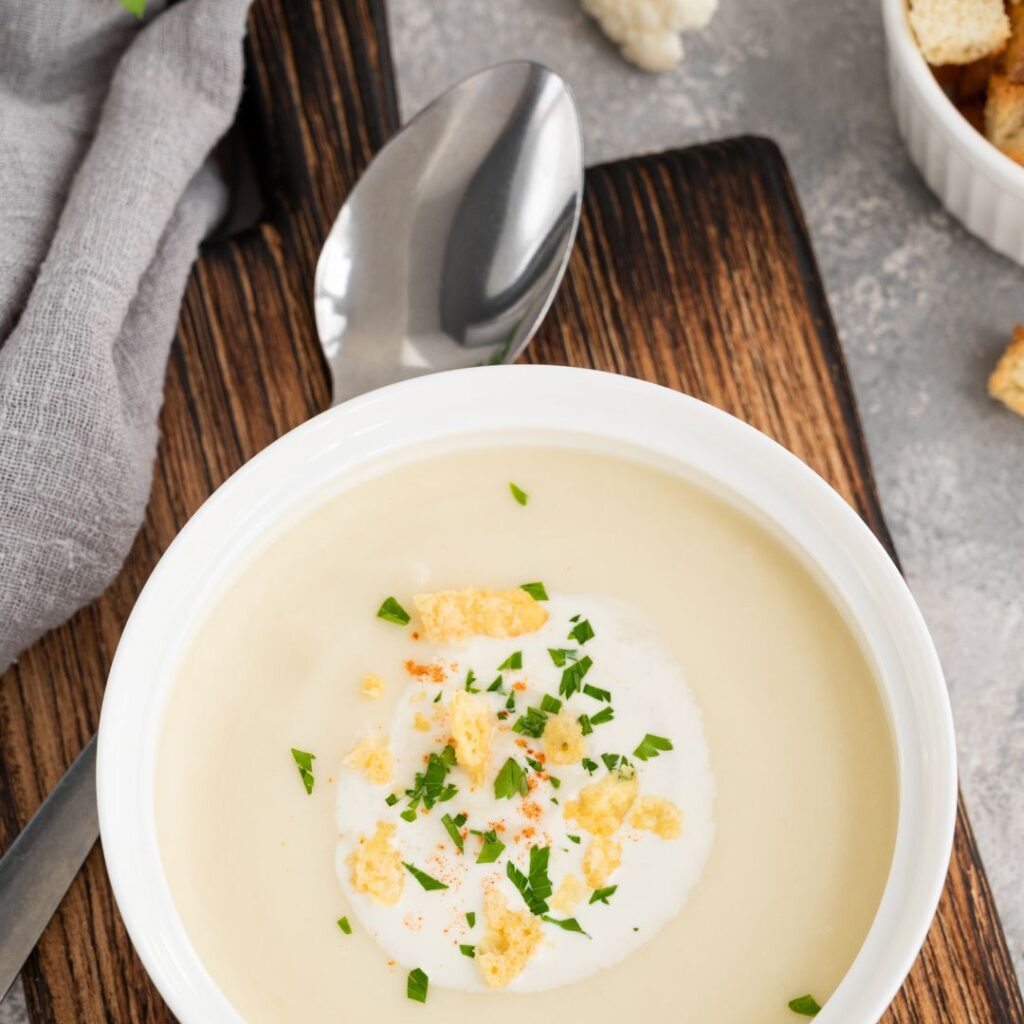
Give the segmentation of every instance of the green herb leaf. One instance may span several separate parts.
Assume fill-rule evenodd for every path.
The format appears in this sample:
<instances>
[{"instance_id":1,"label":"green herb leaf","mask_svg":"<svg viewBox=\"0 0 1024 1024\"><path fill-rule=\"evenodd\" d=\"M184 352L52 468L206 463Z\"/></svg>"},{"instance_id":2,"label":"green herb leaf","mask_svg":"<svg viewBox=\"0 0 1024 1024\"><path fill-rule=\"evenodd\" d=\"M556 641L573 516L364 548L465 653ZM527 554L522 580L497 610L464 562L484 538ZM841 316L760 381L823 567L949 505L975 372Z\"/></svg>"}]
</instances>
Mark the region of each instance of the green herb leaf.
<instances>
[{"instance_id":1,"label":"green herb leaf","mask_svg":"<svg viewBox=\"0 0 1024 1024\"><path fill-rule=\"evenodd\" d=\"M431 751L425 771L416 773L411 788L405 790L409 809L414 811L421 801L429 811L436 803L448 801L458 792L458 787L451 784L446 784L447 775L456 762L455 749L448 743L439 753ZM405 811L401 816L407 820L415 820L407 817Z\"/></svg>"},{"instance_id":2,"label":"green herb leaf","mask_svg":"<svg viewBox=\"0 0 1024 1024\"><path fill-rule=\"evenodd\" d=\"M584 714L577 718L577 721L581 727L582 733L584 736L589 735L593 732L591 721L588 715Z\"/></svg>"},{"instance_id":3,"label":"green herb leaf","mask_svg":"<svg viewBox=\"0 0 1024 1024\"><path fill-rule=\"evenodd\" d=\"M545 729L547 716L541 709L531 707L527 709L524 715L520 716L512 726L512 730L518 734L536 738L541 737Z\"/></svg>"},{"instance_id":4,"label":"green herb leaf","mask_svg":"<svg viewBox=\"0 0 1024 1024\"><path fill-rule=\"evenodd\" d=\"M418 816L417 811L411 808L400 813L400 817L404 820L411 823L416 821Z\"/></svg>"},{"instance_id":5,"label":"green herb leaf","mask_svg":"<svg viewBox=\"0 0 1024 1024\"><path fill-rule=\"evenodd\" d=\"M597 770L599 766L596 762L589 758L584 757L581 762L582 767L591 775Z\"/></svg>"},{"instance_id":6,"label":"green herb leaf","mask_svg":"<svg viewBox=\"0 0 1024 1024\"><path fill-rule=\"evenodd\" d=\"M487 688L487 692L493 692L504 693L503 689L504 677L500 673L496 678Z\"/></svg>"},{"instance_id":7,"label":"green herb leaf","mask_svg":"<svg viewBox=\"0 0 1024 1024\"><path fill-rule=\"evenodd\" d=\"M420 967L409 972L407 983L407 998L422 1003L426 1002L429 984L429 979L426 973Z\"/></svg>"},{"instance_id":8,"label":"green herb leaf","mask_svg":"<svg viewBox=\"0 0 1024 1024\"><path fill-rule=\"evenodd\" d=\"M594 637L595 634L588 620L584 619L578 622L568 634L567 639L573 639L581 646Z\"/></svg>"},{"instance_id":9,"label":"green herb leaf","mask_svg":"<svg viewBox=\"0 0 1024 1024\"><path fill-rule=\"evenodd\" d=\"M505 707L508 711L514 711L516 707L515 694L513 693L509 695L509 696L506 702Z\"/></svg>"},{"instance_id":10,"label":"green herb leaf","mask_svg":"<svg viewBox=\"0 0 1024 1024\"><path fill-rule=\"evenodd\" d=\"M570 841L578 845L581 843L581 838L579 835L569 834L567 837Z\"/></svg>"},{"instance_id":11,"label":"green herb leaf","mask_svg":"<svg viewBox=\"0 0 1024 1024\"><path fill-rule=\"evenodd\" d=\"M564 698L568 699L576 692L580 691L582 686L582 680L592 666L592 661L587 655L577 662L568 666L563 672L559 686L559 692Z\"/></svg>"},{"instance_id":12,"label":"green herb leaf","mask_svg":"<svg viewBox=\"0 0 1024 1024\"><path fill-rule=\"evenodd\" d=\"M532 597L537 601L548 601L549 597L544 584L539 582L533 582L521 584L520 588L527 592Z\"/></svg>"},{"instance_id":13,"label":"green herb leaf","mask_svg":"<svg viewBox=\"0 0 1024 1024\"><path fill-rule=\"evenodd\" d=\"M139 18L143 16L146 8L147 0L120 0L121 5L125 10Z\"/></svg>"},{"instance_id":14,"label":"green herb leaf","mask_svg":"<svg viewBox=\"0 0 1024 1024\"><path fill-rule=\"evenodd\" d=\"M476 915L474 911L468 911L465 915L468 925L471 928L475 927Z\"/></svg>"},{"instance_id":15,"label":"green herb leaf","mask_svg":"<svg viewBox=\"0 0 1024 1024\"><path fill-rule=\"evenodd\" d=\"M352 928L346 915L337 920L337 925L342 932L346 935L352 935Z\"/></svg>"},{"instance_id":16,"label":"green herb leaf","mask_svg":"<svg viewBox=\"0 0 1024 1024\"><path fill-rule=\"evenodd\" d=\"M389 596L383 602L377 612L377 617L386 621L403 626L410 622L410 616L393 596Z\"/></svg>"},{"instance_id":17,"label":"green herb leaf","mask_svg":"<svg viewBox=\"0 0 1024 1024\"><path fill-rule=\"evenodd\" d=\"M617 885L613 885L607 887L594 890L589 900L589 905L598 902L608 905L609 898L617 891Z\"/></svg>"},{"instance_id":18,"label":"green herb leaf","mask_svg":"<svg viewBox=\"0 0 1024 1024\"><path fill-rule=\"evenodd\" d=\"M575 918L569 918L560 920L546 915L541 918L547 922L553 924L566 931L578 933L586 937L590 938L589 934L583 929Z\"/></svg>"},{"instance_id":19,"label":"green herb leaf","mask_svg":"<svg viewBox=\"0 0 1024 1024\"><path fill-rule=\"evenodd\" d=\"M299 773L307 795L311 794L313 790L315 780L312 768L312 763L315 759L315 755L295 748L291 748L291 754L298 768Z\"/></svg>"},{"instance_id":20,"label":"green herb leaf","mask_svg":"<svg viewBox=\"0 0 1024 1024\"><path fill-rule=\"evenodd\" d=\"M603 753L600 758L605 765L609 772L616 772L627 778L632 778L635 770L626 757L617 754Z\"/></svg>"},{"instance_id":21,"label":"green herb leaf","mask_svg":"<svg viewBox=\"0 0 1024 1024\"><path fill-rule=\"evenodd\" d=\"M510 482L509 487L511 494L520 506L526 506L529 499L528 494L516 485L514 482Z\"/></svg>"},{"instance_id":22,"label":"green herb leaf","mask_svg":"<svg viewBox=\"0 0 1024 1024\"><path fill-rule=\"evenodd\" d=\"M474 693L478 693L481 691L473 685L476 680L476 674L471 668L467 674L464 687L467 692Z\"/></svg>"},{"instance_id":23,"label":"green herb leaf","mask_svg":"<svg viewBox=\"0 0 1024 1024\"><path fill-rule=\"evenodd\" d=\"M548 714L556 714L561 710L562 702L551 695L545 694L542 698L540 706L540 710Z\"/></svg>"},{"instance_id":24,"label":"green herb leaf","mask_svg":"<svg viewBox=\"0 0 1024 1024\"><path fill-rule=\"evenodd\" d=\"M544 766L538 761L527 756L525 759L527 763L535 772L540 773L544 772Z\"/></svg>"},{"instance_id":25,"label":"green herb leaf","mask_svg":"<svg viewBox=\"0 0 1024 1024\"><path fill-rule=\"evenodd\" d=\"M791 1000L788 1004L789 1008L795 1013L810 1017L814 1017L821 1011L821 1007L812 995L808 994Z\"/></svg>"},{"instance_id":26,"label":"green herb leaf","mask_svg":"<svg viewBox=\"0 0 1024 1024\"><path fill-rule=\"evenodd\" d=\"M441 700L443 695L443 691L439 691L433 699L431 703L439 703Z\"/></svg>"},{"instance_id":27,"label":"green herb leaf","mask_svg":"<svg viewBox=\"0 0 1024 1024\"><path fill-rule=\"evenodd\" d=\"M574 649L553 649L549 648L548 652L555 667L562 668L568 662L578 660L579 652Z\"/></svg>"},{"instance_id":28,"label":"green herb leaf","mask_svg":"<svg viewBox=\"0 0 1024 1024\"><path fill-rule=\"evenodd\" d=\"M407 862L402 862L404 867L419 881L424 890L430 891L448 889L449 886L423 871L412 864Z\"/></svg>"},{"instance_id":29,"label":"green herb leaf","mask_svg":"<svg viewBox=\"0 0 1024 1024\"><path fill-rule=\"evenodd\" d=\"M385 803L389 806L393 806L400 800L397 794L392 793L388 795L385 799Z\"/></svg>"},{"instance_id":30,"label":"green herb leaf","mask_svg":"<svg viewBox=\"0 0 1024 1024\"><path fill-rule=\"evenodd\" d=\"M526 796L529 791L525 770L512 758L508 758L496 776L494 783L494 793L496 799L511 799L517 795Z\"/></svg>"},{"instance_id":31,"label":"green herb leaf","mask_svg":"<svg viewBox=\"0 0 1024 1024\"><path fill-rule=\"evenodd\" d=\"M522 670L523 660L521 651L515 651L497 668L499 672L507 670Z\"/></svg>"},{"instance_id":32,"label":"green herb leaf","mask_svg":"<svg viewBox=\"0 0 1024 1024\"><path fill-rule=\"evenodd\" d=\"M531 846L529 857L529 871L528 875L519 870L511 861L507 861L506 870L507 876L523 897L525 903L532 913L539 916L546 914L549 908L546 901L552 895L552 886L547 873L550 854L550 847Z\"/></svg>"},{"instance_id":33,"label":"green herb leaf","mask_svg":"<svg viewBox=\"0 0 1024 1024\"><path fill-rule=\"evenodd\" d=\"M610 702L611 698L611 693L607 690L599 688L586 683L583 687L583 693L599 701Z\"/></svg>"},{"instance_id":34,"label":"green herb leaf","mask_svg":"<svg viewBox=\"0 0 1024 1024\"><path fill-rule=\"evenodd\" d=\"M446 813L441 820L443 826L460 852L464 852L464 840L459 827L450 815Z\"/></svg>"},{"instance_id":35,"label":"green herb leaf","mask_svg":"<svg viewBox=\"0 0 1024 1024\"><path fill-rule=\"evenodd\" d=\"M489 830L485 832L473 832L482 838L483 844L477 859L477 864L485 864L495 862L504 850L506 845L497 837L497 832L493 830Z\"/></svg>"},{"instance_id":36,"label":"green herb leaf","mask_svg":"<svg viewBox=\"0 0 1024 1024\"><path fill-rule=\"evenodd\" d=\"M459 948L461 953L468 958L475 958L475 945L467 944L460 944Z\"/></svg>"},{"instance_id":37,"label":"green herb leaf","mask_svg":"<svg viewBox=\"0 0 1024 1024\"><path fill-rule=\"evenodd\" d=\"M603 709L590 718L592 725L597 725L604 724L614 719L614 711L610 706Z\"/></svg>"},{"instance_id":38,"label":"green herb leaf","mask_svg":"<svg viewBox=\"0 0 1024 1024\"><path fill-rule=\"evenodd\" d=\"M634 756L644 761L660 756L660 752L665 751L670 751L674 748L672 742L666 738L647 733L644 738L638 746L633 752Z\"/></svg>"}]
</instances>

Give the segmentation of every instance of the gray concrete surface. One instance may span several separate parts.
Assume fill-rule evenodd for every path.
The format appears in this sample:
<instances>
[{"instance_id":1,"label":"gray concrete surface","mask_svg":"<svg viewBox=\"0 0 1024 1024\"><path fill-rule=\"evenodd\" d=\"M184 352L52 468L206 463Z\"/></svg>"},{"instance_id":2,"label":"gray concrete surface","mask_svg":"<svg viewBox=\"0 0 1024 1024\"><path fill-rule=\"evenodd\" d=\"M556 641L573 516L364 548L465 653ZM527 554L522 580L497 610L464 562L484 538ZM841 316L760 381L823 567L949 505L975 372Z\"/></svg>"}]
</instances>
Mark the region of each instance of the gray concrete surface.
<instances>
[{"instance_id":1,"label":"gray concrete surface","mask_svg":"<svg viewBox=\"0 0 1024 1024\"><path fill-rule=\"evenodd\" d=\"M1024 974L1024 423L986 398L984 381L1015 320L1024 321L1024 272L975 241L942 211L905 157L889 108L880 17L872 0L726 0L708 31L687 38L687 59L679 70L655 78L629 68L570 0L388 0L403 113L407 117L445 87L480 66L525 56L550 64L570 81L583 111L589 163L747 132L770 135L782 146L796 180L845 347L885 508L908 578L934 633L949 681L958 729L962 781L1019 975ZM0 1010L0 1024L23 1024L20 1000L14 995Z\"/></svg>"}]
</instances>

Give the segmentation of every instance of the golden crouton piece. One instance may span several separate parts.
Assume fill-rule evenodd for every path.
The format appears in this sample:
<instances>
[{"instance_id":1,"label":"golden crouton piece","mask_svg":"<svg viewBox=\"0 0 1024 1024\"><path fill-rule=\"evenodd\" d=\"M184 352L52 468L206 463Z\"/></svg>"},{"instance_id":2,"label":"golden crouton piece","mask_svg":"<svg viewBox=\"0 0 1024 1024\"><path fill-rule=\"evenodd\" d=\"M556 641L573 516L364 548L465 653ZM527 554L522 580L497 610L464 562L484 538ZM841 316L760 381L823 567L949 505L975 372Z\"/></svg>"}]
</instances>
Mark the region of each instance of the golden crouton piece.
<instances>
[{"instance_id":1,"label":"golden crouton piece","mask_svg":"<svg viewBox=\"0 0 1024 1024\"><path fill-rule=\"evenodd\" d=\"M570 874L563 878L551 899L550 906L556 911L567 915L572 913L575 907L586 894L587 890L583 883L575 876Z\"/></svg>"},{"instance_id":2,"label":"golden crouton piece","mask_svg":"<svg viewBox=\"0 0 1024 1024\"><path fill-rule=\"evenodd\" d=\"M988 386L989 394L1003 403L1015 413L1024 416L1024 325L1019 324L1014 327L1012 341L1001 357L989 379Z\"/></svg>"},{"instance_id":3,"label":"golden crouton piece","mask_svg":"<svg viewBox=\"0 0 1024 1024\"><path fill-rule=\"evenodd\" d=\"M985 109L985 135L992 143L1009 156L1019 162L1024 151L1024 84L1016 84L1001 74L993 74L990 79Z\"/></svg>"},{"instance_id":4,"label":"golden crouton piece","mask_svg":"<svg viewBox=\"0 0 1024 1024\"><path fill-rule=\"evenodd\" d=\"M543 735L543 748L547 761L556 765L569 765L579 763L585 753L585 741L582 727L573 715L564 709L557 715L547 720Z\"/></svg>"},{"instance_id":5,"label":"golden crouton piece","mask_svg":"<svg viewBox=\"0 0 1024 1024\"><path fill-rule=\"evenodd\" d=\"M366 779L372 783L381 785L389 783L393 775L395 762L386 740L374 737L366 737L353 749L345 759L345 764L361 772Z\"/></svg>"},{"instance_id":6,"label":"golden crouton piece","mask_svg":"<svg viewBox=\"0 0 1024 1024\"><path fill-rule=\"evenodd\" d=\"M1009 81L1018 84L1024 83L1024 6L1016 4L1009 9L1011 28L1011 35L1003 59L1003 69Z\"/></svg>"},{"instance_id":7,"label":"golden crouton piece","mask_svg":"<svg viewBox=\"0 0 1024 1024\"><path fill-rule=\"evenodd\" d=\"M413 719L413 728L418 731L422 732L426 732L430 730L431 726L430 720L420 712L415 712Z\"/></svg>"},{"instance_id":8,"label":"golden crouton piece","mask_svg":"<svg viewBox=\"0 0 1024 1024\"><path fill-rule=\"evenodd\" d=\"M527 910L517 911L510 910L504 896L494 888L486 892L484 899L484 911L487 927L485 937L477 946L475 959L484 981L492 988L503 988L520 974L540 944L542 936L540 919Z\"/></svg>"},{"instance_id":9,"label":"golden crouton piece","mask_svg":"<svg viewBox=\"0 0 1024 1024\"><path fill-rule=\"evenodd\" d=\"M583 866L584 877L588 885L595 890L605 887L612 875L621 863L621 848L619 843L612 839L606 837L598 836L592 842L584 855Z\"/></svg>"},{"instance_id":10,"label":"golden crouton piece","mask_svg":"<svg viewBox=\"0 0 1024 1024\"><path fill-rule=\"evenodd\" d=\"M610 837L619 829L637 796L638 782L634 774L626 775L610 771L600 782L583 787L579 792L577 800L567 802L564 809L564 819L576 820L581 828L596 836Z\"/></svg>"},{"instance_id":11,"label":"golden crouton piece","mask_svg":"<svg viewBox=\"0 0 1024 1024\"><path fill-rule=\"evenodd\" d=\"M453 737L457 763L466 770L474 786L484 784L491 751L491 737L496 720L495 715L486 701L473 697L464 690L458 690L453 694L450 711L451 732Z\"/></svg>"},{"instance_id":12,"label":"golden crouton piece","mask_svg":"<svg viewBox=\"0 0 1024 1024\"><path fill-rule=\"evenodd\" d=\"M430 643L441 644L460 642L474 636L509 638L539 630L547 621L548 613L530 594L519 588L500 591L470 588L465 590L415 595L414 603L422 619L424 636Z\"/></svg>"},{"instance_id":13,"label":"golden crouton piece","mask_svg":"<svg viewBox=\"0 0 1024 1024\"><path fill-rule=\"evenodd\" d=\"M678 807L666 798L655 796L645 796L638 799L634 805L631 821L633 828L651 831L663 839L675 839L681 834L682 814Z\"/></svg>"},{"instance_id":14,"label":"golden crouton piece","mask_svg":"<svg viewBox=\"0 0 1024 1024\"><path fill-rule=\"evenodd\" d=\"M379 676L372 674L368 674L363 677L361 684L361 690L364 695L372 699L376 699L383 695L384 689L383 681Z\"/></svg>"},{"instance_id":15,"label":"golden crouton piece","mask_svg":"<svg viewBox=\"0 0 1024 1024\"><path fill-rule=\"evenodd\" d=\"M393 906L399 901L403 890L405 874L402 866L399 852L391 846L389 841L396 831L396 825L378 821L373 837L361 836L358 847L349 855L346 862L350 869L350 880L355 891L368 894L384 905Z\"/></svg>"},{"instance_id":16,"label":"golden crouton piece","mask_svg":"<svg viewBox=\"0 0 1024 1024\"><path fill-rule=\"evenodd\" d=\"M910 22L924 57L931 65L966 64L1001 50L1010 36L1010 24L1002 0L912 0L909 14Z\"/></svg>"}]
</instances>

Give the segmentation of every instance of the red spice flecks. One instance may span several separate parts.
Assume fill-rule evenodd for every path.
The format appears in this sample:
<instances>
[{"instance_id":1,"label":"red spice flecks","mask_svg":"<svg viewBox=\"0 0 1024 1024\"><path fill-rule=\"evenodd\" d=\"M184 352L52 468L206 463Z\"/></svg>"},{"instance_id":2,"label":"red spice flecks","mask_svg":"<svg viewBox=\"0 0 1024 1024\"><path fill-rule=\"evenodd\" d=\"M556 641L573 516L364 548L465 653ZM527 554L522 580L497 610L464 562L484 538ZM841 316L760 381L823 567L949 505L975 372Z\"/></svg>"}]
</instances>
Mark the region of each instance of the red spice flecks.
<instances>
[{"instance_id":1,"label":"red spice flecks","mask_svg":"<svg viewBox=\"0 0 1024 1024\"><path fill-rule=\"evenodd\" d=\"M520 810L524 817L532 821L539 821L543 812L539 804L530 800L523 800L520 805Z\"/></svg>"},{"instance_id":2,"label":"red spice flecks","mask_svg":"<svg viewBox=\"0 0 1024 1024\"><path fill-rule=\"evenodd\" d=\"M526 690L527 685L524 681L519 681L513 684L513 689L521 692Z\"/></svg>"},{"instance_id":3,"label":"red spice flecks","mask_svg":"<svg viewBox=\"0 0 1024 1024\"><path fill-rule=\"evenodd\" d=\"M532 826L528 826L523 829L521 835L526 839L531 839L536 835L536 830Z\"/></svg>"},{"instance_id":4,"label":"red spice flecks","mask_svg":"<svg viewBox=\"0 0 1024 1024\"><path fill-rule=\"evenodd\" d=\"M532 774L527 777L527 783L528 789L532 792L536 787L539 783L538 777L534 774Z\"/></svg>"},{"instance_id":5,"label":"red spice flecks","mask_svg":"<svg viewBox=\"0 0 1024 1024\"><path fill-rule=\"evenodd\" d=\"M404 667L409 675L422 680L427 679L435 683L444 683L447 673L442 665L434 663L430 664L418 663L408 658L404 663Z\"/></svg>"},{"instance_id":6,"label":"red spice flecks","mask_svg":"<svg viewBox=\"0 0 1024 1024\"><path fill-rule=\"evenodd\" d=\"M409 912L403 919L403 923L409 930L418 932L422 929L423 921L422 915Z\"/></svg>"},{"instance_id":7,"label":"red spice flecks","mask_svg":"<svg viewBox=\"0 0 1024 1024\"><path fill-rule=\"evenodd\" d=\"M521 738L515 739L515 744L521 748L525 750L527 746L526 740Z\"/></svg>"},{"instance_id":8,"label":"red spice flecks","mask_svg":"<svg viewBox=\"0 0 1024 1024\"><path fill-rule=\"evenodd\" d=\"M418 640L420 639L420 635L417 631L413 631L411 634L411 638L414 640Z\"/></svg>"}]
</instances>

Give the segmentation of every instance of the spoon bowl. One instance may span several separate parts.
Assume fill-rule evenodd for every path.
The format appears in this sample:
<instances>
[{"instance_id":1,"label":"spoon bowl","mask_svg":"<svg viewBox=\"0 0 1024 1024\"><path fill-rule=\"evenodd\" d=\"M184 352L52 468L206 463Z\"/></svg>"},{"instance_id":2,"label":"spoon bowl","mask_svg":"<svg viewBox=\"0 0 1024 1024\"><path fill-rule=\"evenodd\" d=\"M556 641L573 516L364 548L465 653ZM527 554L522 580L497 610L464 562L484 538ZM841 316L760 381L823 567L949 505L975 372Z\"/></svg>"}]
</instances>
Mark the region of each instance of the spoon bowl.
<instances>
[{"instance_id":1,"label":"spoon bowl","mask_svg":"<svg viewBox=\"0 0 1024 1024\"><path fill-rule=\"evenodd\" d=\"M548 68L529 62L510 62L479 72L441 95L411 121L376 156L342 208L326 240L316 270L314 289L317 328L332 376L334 405L375 388L430 372L514 361L530 340L550 304L566 267L578 223L583 187L583 144L577 107L565 82Z\"/></svg>"}]
</instances>

